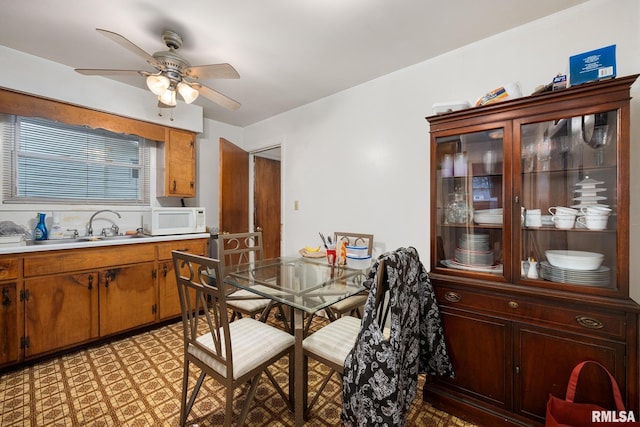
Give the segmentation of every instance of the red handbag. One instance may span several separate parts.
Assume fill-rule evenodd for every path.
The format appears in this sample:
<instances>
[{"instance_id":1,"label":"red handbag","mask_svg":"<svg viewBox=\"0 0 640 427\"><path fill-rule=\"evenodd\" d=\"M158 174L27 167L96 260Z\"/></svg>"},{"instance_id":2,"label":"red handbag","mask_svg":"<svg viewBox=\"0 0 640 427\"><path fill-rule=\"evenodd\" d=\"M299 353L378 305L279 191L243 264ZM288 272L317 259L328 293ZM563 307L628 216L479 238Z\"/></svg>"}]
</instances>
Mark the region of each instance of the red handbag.
<instances>
[{"instance_id":1,"label":"red handbag","mask_svg":"<svg viewBox=\"0 0 640 427\"><path fill-rule=\"evenodd\" d=\"M635 413L625 410L624 403L617 383L609 371L599 362L591 361L585 361L578 364L572 371L568 384L565 401L550 394L547 404L545 427L573 427L640 426ZM578 380L582 367L589 362L601 367L609 376L611 383L616 410L608 410L594 404L574 402Z\"/></svg>"}]
</instances>

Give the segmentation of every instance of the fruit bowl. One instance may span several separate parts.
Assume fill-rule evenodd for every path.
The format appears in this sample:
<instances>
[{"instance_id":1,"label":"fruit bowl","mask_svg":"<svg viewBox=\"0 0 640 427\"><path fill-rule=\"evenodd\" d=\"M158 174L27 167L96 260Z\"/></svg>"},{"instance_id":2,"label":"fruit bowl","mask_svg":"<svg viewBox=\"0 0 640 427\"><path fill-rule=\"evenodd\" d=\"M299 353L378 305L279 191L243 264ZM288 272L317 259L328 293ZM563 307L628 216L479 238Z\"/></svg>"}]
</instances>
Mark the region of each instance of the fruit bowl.
<instances>
[{"instance_id":1,"label":"fruit bowl","mask_svg":"<svg viewBox=\"0 0 640 427\"><path fill-rule=\"evenodd\" d=\"M604 255L599 253L570 250L546 250L545 254L549 263L553 266L573 270L594 270L598 269L604 260Z\"/></svg>"}]
</instances>

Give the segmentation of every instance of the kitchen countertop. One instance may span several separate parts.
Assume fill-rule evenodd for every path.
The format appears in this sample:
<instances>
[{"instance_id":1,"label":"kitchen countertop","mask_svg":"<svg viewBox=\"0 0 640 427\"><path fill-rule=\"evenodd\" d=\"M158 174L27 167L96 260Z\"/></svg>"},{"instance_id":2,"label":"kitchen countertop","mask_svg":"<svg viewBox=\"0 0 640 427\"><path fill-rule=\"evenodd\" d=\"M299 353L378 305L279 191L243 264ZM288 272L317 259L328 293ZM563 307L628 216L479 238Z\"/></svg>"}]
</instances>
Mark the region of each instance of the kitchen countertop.
<instances>
[{"instance_id":1,"label":"kitchen countertop","mask_svg":"<svg viewBox=\"0 0 640 427\"><path fill-rule=\"evenodd\" d=\"M0 255L7 254L17 254L37 252L61 250L72 249L134 244L160 242L181 240L210 238L210 233L197 233L195 234L189 234L162 236L152 236L112 238L90 241L62 241L58 243L36 244L21 246L14 246L0 247Z\"/></svg>"}]
</instances>

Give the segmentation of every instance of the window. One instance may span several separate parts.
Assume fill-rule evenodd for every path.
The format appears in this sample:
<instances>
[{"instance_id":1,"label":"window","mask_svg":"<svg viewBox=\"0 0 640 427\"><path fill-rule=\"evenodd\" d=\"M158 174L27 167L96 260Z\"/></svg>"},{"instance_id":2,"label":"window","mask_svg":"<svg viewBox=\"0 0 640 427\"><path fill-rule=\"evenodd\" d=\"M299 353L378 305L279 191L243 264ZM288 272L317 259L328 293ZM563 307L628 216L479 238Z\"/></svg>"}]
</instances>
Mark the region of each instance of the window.
<instances>
[{"instance_id":1,"label":"window","mask_svg":"<svg viewBox=\"0 0 640 427\"><path fill-rule=\"evenodd\" d=\"M25 203L34 202L63 203L149 204L149 150L145 139L134 135L120 134L105 130L65 124L44 119L9 115L0 115L2 130L4 201Z\"/></svg>"}]
</instances>

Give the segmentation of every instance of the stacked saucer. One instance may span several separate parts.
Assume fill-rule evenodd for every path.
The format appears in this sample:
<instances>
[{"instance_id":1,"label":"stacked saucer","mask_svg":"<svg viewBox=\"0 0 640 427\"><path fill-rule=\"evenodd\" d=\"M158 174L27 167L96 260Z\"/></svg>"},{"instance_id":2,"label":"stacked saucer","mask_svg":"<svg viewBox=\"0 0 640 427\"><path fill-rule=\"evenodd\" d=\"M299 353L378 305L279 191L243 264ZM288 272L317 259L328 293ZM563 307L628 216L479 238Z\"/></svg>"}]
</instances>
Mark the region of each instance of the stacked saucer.
<instances>
[{"instance_id":1,"label":"stacked saucer","mask_svg":"<svg viewBox=\"0 0 640 427\"><path fill-rule=\"evenodd\" d=\"M592 179L585 175L585 179L576 183L575 186L576 197L572 199L578 202L578 205L573 205L570 207L580 209L584 207L597 205L604 207L608 207L608 205L600 203L608 199L601 193L606 192L606 188L597 187L605 182Z\"/></svg>"}]
</instances>

